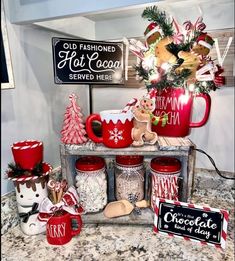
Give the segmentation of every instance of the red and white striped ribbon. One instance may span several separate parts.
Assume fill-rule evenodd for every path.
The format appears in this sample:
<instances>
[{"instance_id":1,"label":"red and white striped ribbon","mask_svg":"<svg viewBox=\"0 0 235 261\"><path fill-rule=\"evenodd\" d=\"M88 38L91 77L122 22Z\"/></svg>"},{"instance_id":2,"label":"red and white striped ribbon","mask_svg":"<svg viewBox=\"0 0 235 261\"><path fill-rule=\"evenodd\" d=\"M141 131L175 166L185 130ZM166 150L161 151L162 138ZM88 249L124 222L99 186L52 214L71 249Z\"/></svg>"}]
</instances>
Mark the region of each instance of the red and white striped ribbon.
<instances>
[{"instance_id":1,"label":"red and white striped ribbon","mask_svg":"<svg viewBox=\"0 0 235 261\"><path fill-rule=\"evenodd\" d=\"M40 142L36 140L23 140L25 141L21 141L13 143L13 144L14 145L10 146L16 150L22 150L31 148L35 148L42 145L42 142ZM30 145L20 146L18 145L22 143L36 143L32 145Z\"/></svg>"}]
</instances>

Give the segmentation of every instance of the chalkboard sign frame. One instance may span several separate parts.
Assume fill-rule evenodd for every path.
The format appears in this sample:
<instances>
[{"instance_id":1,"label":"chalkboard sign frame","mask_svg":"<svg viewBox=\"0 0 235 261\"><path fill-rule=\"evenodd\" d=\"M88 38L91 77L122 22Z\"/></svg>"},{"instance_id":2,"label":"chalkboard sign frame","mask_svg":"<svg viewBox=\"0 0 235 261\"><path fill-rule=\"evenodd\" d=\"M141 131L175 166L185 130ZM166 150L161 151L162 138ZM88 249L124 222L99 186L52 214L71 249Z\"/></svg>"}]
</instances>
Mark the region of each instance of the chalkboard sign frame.
<instances>
[{"instance_id":1,"label":"chalkboard sign frame","mask_svg":"<svg viewBox=\"0 0 235 261\"><path fill-rule=\"evenodd\" d=\"M228 218L229 214L227 210L222 210L214 208L200 206L198 205L182 202L158 198L156 201L156 206L154 210L154 232L159 233L165 235L177 237L194 242L200 242L201 244L214 246L218 248L225 248L225 245L227 233ZM211 238L216 238L215 240L211 240Z\"/></svg>"},{"instance_id":2,"label":"chalkboard sign frame","mask_svg":"<svg viewBox=\"0 0 235 261\"><path fill-rule=\"evenodd\" d=\"M124 61L123 54L124 46L123 42L114 42L98 41L86 40L70 38L63 38L53 37L52 40L53 64L54 74L54 80L55 84L84 84L107 85L124 85ZM112 63L112 57L118 57L118 59L114 61L117 65L120 62L118 69L113 69L109 68L109 72L104 72L101 76L103 75L110 80L97 80L98 76L97 77L98 73L93 73L83 74L81 73L77 74L72 72L70 66L64 65L65 69L59 70L58 65L63 60L59 60L60 56L59 52L61 51L65 52L68 50L76 52L77 50L76 56L72 56L75 60L77 58L78 69L80 64L86 67L81 67L82 70L88 71L87 65L89 61L87 57L87 52L91 55L97 52L98 58L100 58L101 64L104 60L104 54L100 51L80 51L80 44L84 46L87 45L99 46L103 46L107 45L113 47L113 49L109 50L110 54L106 51L105 57L106 61ZM70 75L73 76L89 76L94 79L83 80L79 79L75 80L70 80ZM67 49L59 49L58 44L61 45L62 42ZM112 76L116 73L118 79L115 81ZM72 49L74 43L75 45L74 50ZM110 73L111 69L115 72ZM61 79L63 78L67 78L67 80ZM71 52L68 56L71 55L72 58ZM116 51L111 51L114 49ZM82 59L80 58L84 55ZM110 60L107 59L110 58ZM112 80L109 79L112 78Z\"/></svg>"},{"instance_id":3,"label":"chalkboard sign frame","mask_svg":"<svg viewBox=\"0 0 235 261\"><path fill-rule=\"evenodd\" d=\"M10 51L10 47L9 45L7 28L5 16L4 3L1 3L1 64L1 89L10 89L15 88L14 81L12 64Z\"/></svg>"}]
</instances>

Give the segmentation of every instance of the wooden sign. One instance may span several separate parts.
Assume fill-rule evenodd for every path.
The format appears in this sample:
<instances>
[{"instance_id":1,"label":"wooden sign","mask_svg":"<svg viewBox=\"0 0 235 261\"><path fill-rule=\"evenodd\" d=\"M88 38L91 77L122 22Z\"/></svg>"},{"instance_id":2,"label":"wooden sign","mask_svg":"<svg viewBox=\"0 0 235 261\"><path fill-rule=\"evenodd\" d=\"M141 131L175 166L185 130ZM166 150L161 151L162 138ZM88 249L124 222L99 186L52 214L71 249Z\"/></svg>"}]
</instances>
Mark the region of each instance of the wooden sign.
<instances>
[{"instance_id":1,"label":"wooden sign","mask_svg":"<svg viewBox=\"0 0 235 261\"><path fill-rule=\"evenodd\" d=\"M54 80L56 84L124 84L123 75L123 43L103 42L73 39L59 38L52 38L53 57L54 73Z\"/></svg>"},{"instance_id":2,"label":"wooden sign","mask_svg":"<svg viewBox=\"0 0 235 261\"><path fill-rule=\"evenodd\" d=\"M199 206L192 204L169 200L162 199L158 199L156 203L155 213L154 220L154 232L165 234L172 236L184 238L185 240L189 240L197 242L201 242L202 244L215 246L219 248L225 248L225 243L227 234L228 214L227 210L221 210L213 208Z\"/></svg>"}]
</instances>

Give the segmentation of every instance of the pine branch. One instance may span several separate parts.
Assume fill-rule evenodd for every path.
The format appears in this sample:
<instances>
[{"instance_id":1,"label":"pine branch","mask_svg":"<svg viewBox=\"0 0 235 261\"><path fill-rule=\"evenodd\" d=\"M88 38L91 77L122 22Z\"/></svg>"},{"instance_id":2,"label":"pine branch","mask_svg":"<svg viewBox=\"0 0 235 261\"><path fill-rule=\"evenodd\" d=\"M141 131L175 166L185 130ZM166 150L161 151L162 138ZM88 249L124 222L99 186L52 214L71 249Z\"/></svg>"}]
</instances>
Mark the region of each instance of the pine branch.
<instances>
[{"instance_id":1,"label":"pine branch","mask_svg":"<svg viewBox=\"0 0 235 261\"><path fill-rule=\"evenodd\" d=\"M213 81L201 82L199 81L195 83L195 92L198 93L209 93L211 91L216 91L218 88Z\"/></svg>"},{"instance_id":2,"label":"pine branch","mask_svg":"<svg viewBox=\"0 0 235 261\"><path fill-rule=\"evenodd\" d=\"M22 167L18 164L10 163L8 165L9 170L8 172L11 177L19 177L23 175L27 175L29 176L31 175L36 176L40 176L44 173L43 172L42 162L36 164L32 171L30 171L20 168Z\"/></svg>"},{"instance_id":3,"label":"pine branch","mask_svg":"<svg viewBox=\"0 0 235 261\"><path fill-rule=\"evenodd\" d=\"M147 21L152 21L157 23L161 28L163 32L164 36L171 36L174 34L174 30L172 24L167 17L165 11L160 11L157 6L152 6L154 7L148 7L144 10L142 14L142 18L145 18L149 20Z\"/></svg>"},{"instance_id":4,"label":"pine branch","mask_svg":"<svg viewBox=\"0 0 235 261\"><path fill-rule=\"evenodd\" d=\"M142 67L142 63L141 61L140 65L135 65L132 67L136 70L138 77L139 75L142 79L141 78L140 82L144 80L148 81L149 79L149 72Z\"/></svg>"}]
</instances>

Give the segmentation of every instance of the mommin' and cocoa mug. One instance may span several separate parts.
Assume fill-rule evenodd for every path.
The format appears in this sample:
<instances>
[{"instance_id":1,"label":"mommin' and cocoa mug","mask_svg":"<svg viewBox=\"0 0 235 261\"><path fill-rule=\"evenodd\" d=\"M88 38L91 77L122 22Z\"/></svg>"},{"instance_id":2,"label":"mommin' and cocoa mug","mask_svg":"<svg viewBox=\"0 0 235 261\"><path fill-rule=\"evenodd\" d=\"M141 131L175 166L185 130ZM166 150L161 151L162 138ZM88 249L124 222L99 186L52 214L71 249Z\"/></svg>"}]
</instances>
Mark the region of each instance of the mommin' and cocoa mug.
<instances>
[{"instance_id":1,"label":"mommin' and cocoa mug","mask_svg":"<svg viewBox=\"0 0 235 261\"><path fill-rule=\"evenodd\" d=\"M131 111L123 112L120 110L106 110L101 112L98 114L92 114L87 118L86 123L86 128L88 136L91 140L97 143L103 143L106 147L113 148L122 148L127 147L132 144L133 141L131 137L131 133L133 126L133 115ZM97 121L101 123L102 133L101 137L96 136L92 128L92 122Z\"/></svg>"},{"instance_id":2,"label":"mommin' and cocoa mug","mask_svg":"<svg viewBox=\"0 0 235 261\"><path fill-rule=\"evenodd\" d=\"M46 235L48 243L52 245L63 245L69 242L72 238L72 237L77 235L80 233L82 225L82 220L80 215L73 215L67 212L64 211L58 215L56 214L48 219L48 221L46 225ZM72 225L72 220L75 220L77 224L78 228L73 230Z\"/></svg>"}]
</instances>

